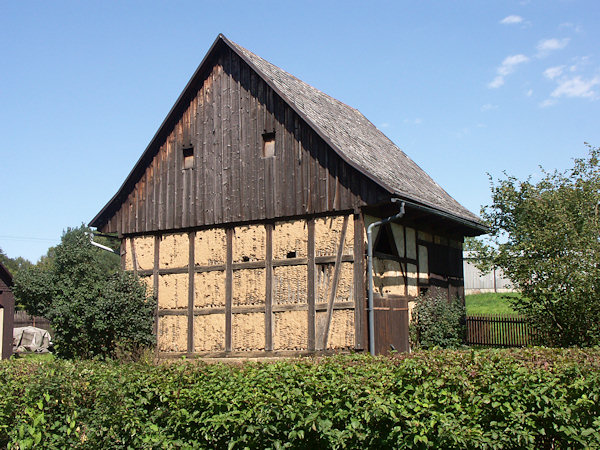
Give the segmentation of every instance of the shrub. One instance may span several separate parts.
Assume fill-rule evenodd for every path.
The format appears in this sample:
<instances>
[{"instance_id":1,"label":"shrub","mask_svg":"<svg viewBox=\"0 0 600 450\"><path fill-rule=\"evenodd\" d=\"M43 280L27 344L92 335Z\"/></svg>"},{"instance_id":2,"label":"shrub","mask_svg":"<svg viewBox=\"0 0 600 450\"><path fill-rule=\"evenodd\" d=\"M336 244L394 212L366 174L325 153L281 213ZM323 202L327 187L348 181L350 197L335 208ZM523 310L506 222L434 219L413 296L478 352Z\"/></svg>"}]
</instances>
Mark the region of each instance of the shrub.
<instances>
[{"instance_id":1,"label":"shrub","mask_svg":"<svg viewBox=\"0 0 600 450\"><path fill-rule=\"evenodd\" d=\"M89 229L82 227L65 231L60 245L52 249L52 258L41 267L36 266L20 271L15 280L15 295L31 314L42 314L50 320L54 333L55 352L58 356L66 358L113 357L127 348L136 354L140 348L151 346L154 342L153 327L155 302L147 291L147 286L139 278L118 270L118 257L92 246L86 233ZM116 265L113 257L117 258Z\"/></svg>"},{"instance_id":2,"label":"shrub","mask_svg":"<svg viewBox=\"0 0 600 450\"><path fill-rule=\"evenodd\" d=\"M466 311L463 301L458 297L449 300L446 293L442 291L436 291L419 297L413 310L410 330L411 344L413 348L419 348L428 349L436 347L447 348L458 348L464 343L466 330L465 323L465 317Z\"/></svg>"},{"instance_id":3,"label":"shrub","mask_svg":"<svg viewBox=\"0 0 600 450\"><path fill-rule=\"evenodd\" d=\"M0 362L0 447L25 448L348 448L598 448L600 444L600 350L575 350L520 349L516 350L424 351L392 358L375 358L359 355L307 360L231 365L175 362L161 365L91 361L53 361L42 364L21 360Z\"/></svg>"}]
</instances>

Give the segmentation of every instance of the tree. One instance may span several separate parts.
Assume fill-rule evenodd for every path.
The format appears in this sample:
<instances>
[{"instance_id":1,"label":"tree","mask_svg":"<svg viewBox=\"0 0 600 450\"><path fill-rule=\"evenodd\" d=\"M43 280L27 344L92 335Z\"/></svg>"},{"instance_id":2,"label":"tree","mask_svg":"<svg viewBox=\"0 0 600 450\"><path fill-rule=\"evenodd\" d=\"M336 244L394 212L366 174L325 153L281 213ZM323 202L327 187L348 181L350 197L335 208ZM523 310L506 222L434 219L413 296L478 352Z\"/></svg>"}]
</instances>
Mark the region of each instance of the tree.
<instances>
[{"instance_id":1,"label":"tree","mask_svg":"<svg viewBox=\"0 0 600 450\"><path fill-rule=\"evenodd\" d=\"M11 273L13 277L21 270L32 266L33 264L28 260L22 257L12 258L8 257L4 251L0 247L0 261Z\"/></svg>"},{"instance_id":2,"label":"tree","mask_svg":"<svg viewBox=\"0 0 600 450\"><path fill-rule=\"evenodd\" d=\"M564 172L547 172L542 169L542 179L535 183L530 178L522 182L509 175L495 182L491 180L492 204L482 209L482 216L490 225L493 244L484 249L493 255L493 260L522 292L522 297L514 300L514 307L526 316L547 338L552 345L565 346L575 345L587 346L600 344L600 223L599 216L600 194L600 149L587 145L589 154L586 158L574 159L574 167Z\"/></svg>"},{"instance_id":3,"label":"tree","mask_svg":"<svg viewBox=\"0 0 600 450\"><path fill-rule=\"evenodd\" d=\"M14 293L30 314L43 315L49 319L55 332L54 338L56 351L59 356L70 358L76 357L113 356L121 348L135 349L152 345L153 339L152 329L153 325L154 302L148 294L146 285L139 279L130 274L121 272L118 265L119 257L92 246L87 235L88 229L83 226L68 230L63 234L60 244L49 251L49 256L39 265L20 272L15 278Z\"/></svg>"}]
</instances>

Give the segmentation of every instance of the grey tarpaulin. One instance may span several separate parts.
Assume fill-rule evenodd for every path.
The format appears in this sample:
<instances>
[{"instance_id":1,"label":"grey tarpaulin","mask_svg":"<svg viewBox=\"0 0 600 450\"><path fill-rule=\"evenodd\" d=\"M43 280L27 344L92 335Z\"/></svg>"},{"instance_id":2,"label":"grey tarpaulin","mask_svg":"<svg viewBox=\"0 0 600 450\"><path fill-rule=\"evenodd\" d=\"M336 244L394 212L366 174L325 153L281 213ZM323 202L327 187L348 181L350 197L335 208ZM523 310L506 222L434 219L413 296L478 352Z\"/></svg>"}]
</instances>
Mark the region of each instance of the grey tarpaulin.
<instances>
[{"instance_id":1,"label":"grey tarpaulin","mask_svg":"<svg viewBox=\"0 0 600 450\"><path fill-rule=\"evenodd\" d=\"M47 353L51 344L51 338L49 332L43 329L31 326L23 327L14 328L13 335L13 352L16 353L28 352Z\"/></svg>"}]
</instances>

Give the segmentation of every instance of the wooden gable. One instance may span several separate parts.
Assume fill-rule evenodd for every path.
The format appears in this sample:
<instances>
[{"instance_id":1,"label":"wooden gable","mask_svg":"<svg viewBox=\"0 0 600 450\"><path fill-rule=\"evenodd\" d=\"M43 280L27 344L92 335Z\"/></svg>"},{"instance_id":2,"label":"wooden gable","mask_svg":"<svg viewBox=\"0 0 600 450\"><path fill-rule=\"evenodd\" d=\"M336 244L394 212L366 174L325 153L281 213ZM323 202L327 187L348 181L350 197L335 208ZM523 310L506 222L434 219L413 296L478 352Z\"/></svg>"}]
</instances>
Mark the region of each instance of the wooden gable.
<instances>
[{"instance_id":1,"label":"wooden gable","mask_svg":"<svg viewBox=\"0 0 600 450\"><path fill-rule=\"evenodd\" d=\"M129 234L262 220L355 209L363 205L386 201L390 194L343 160L241 57L225 44L218 41L201 66L201 76L191 82L184 92L193 92L183 108L170 112L175 118L162 139L155 138L156 148L146 150L153 155L142 168L143 172L121 200L113 211L104 211L91 223L102 231ZM264 157L265 140L274 139L274 157Z\"/></svg>"}]
</instances>

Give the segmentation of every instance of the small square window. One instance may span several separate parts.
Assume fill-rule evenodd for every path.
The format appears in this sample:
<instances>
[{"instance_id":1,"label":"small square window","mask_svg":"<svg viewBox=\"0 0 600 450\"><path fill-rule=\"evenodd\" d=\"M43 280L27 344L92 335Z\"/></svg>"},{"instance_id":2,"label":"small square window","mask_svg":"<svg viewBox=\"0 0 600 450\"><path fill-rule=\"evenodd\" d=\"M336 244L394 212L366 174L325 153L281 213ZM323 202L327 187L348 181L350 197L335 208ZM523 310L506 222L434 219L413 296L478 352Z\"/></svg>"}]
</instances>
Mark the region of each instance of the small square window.
<instances>
[{"instance_id":1,"label":"small square window","mask_svg":"<svg viewBox=\"0 0 600 450\"><path fill-rule=\"evenodd\" d=\"M265 133L262 135L263 139L262 158L275 157L275 132Z\"/></svg>"},{"instance_id":2,"label":"small square window","mask_svg":"<svg viewBox=\"0 0 600 450\"><path fill-rule=\"evenodd\" d=\"M183 148L183 167L184 169L188 169L193 168L194 162L194 149L193 147L189 147L187 148Z\"/></svg>"}]
</instances>

